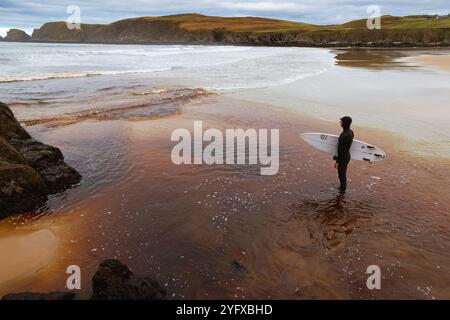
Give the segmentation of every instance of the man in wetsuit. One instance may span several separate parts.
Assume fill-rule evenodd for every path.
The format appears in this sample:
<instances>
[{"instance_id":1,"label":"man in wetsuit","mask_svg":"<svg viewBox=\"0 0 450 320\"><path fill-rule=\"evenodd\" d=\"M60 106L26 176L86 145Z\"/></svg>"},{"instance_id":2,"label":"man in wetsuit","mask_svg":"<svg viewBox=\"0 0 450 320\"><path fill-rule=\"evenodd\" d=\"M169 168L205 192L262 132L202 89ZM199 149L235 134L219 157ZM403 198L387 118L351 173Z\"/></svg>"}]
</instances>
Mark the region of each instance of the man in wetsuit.
<instances>
[{"instance_id":1,"label":"man in wetsuit","mask_svg":"<svg viewBox=\"0 0 450 320\"><path fill-rule=\"evenodd\" d=\"M353 132L350 128L352 121L350 117L346 116L340 119L340 123L343 130L339 137L338 144L338 155L333 158L336 162L335 167L337 169L340 182L340 193L344 195L346 190L347 184L347 177L346 175L348 164L351 158L350 153L350 148L352 144L354 136Z\"/></svg>"}]
</instances>

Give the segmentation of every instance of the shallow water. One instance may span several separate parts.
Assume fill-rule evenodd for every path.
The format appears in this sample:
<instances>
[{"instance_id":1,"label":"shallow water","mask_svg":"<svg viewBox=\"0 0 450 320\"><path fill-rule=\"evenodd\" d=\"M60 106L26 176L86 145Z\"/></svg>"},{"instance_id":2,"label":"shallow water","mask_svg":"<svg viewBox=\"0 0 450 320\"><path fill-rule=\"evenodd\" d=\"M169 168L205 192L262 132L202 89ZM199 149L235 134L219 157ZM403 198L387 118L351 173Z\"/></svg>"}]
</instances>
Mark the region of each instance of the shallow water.
<instances>
[{"instance_id":1,"label":"shallow water","mask_svg":"<svg viewBox=\"0 0 450 320\"><path fill-rule=\"evenodd\" d=\"M40 211L40 219L24 220L25 227L54 228L60 243L57 260L49 265L50 275L38 273L29 286L39 290L63 289L66 263L75 263L81 266L84 275L82 296L88 297L91 277L101 259L117 258L129 265L135 272L157 278L173 298L288 298L296 299L317 298L448 298L450 264L448 226L449 205L445 202L449 180L438 173L450 167L448 161L431 161L394 153L394 145L386 145L390 157L380 166L356 162L351 164L349 193L343 198L337 197L335 171L328 156L312 150L298 138L297 131L308 131L317 124L315 120L266 108L255 117L255 110L262 106L211 95L191 102L178 117L132 122L126 121L86 122L47 129L37 126L29 128L37 138L65 149L68 162L81 170L84 179L79 186L51 199ZM256 124L262 128L269 125L281 128L281 164L279 174L272 177L259 176L253 167L215 166L174 166L170 159L171 145L167 138L175 127L191 128L195 119L203 119L207 127L225 128L230 125L243 128ZM371 264L379 264L383 271L383 291L373 292L365 289L366 269ZM382 133L365 132L376 142L386 141ZM230 114L241 115L230 121ZM10 224L14 221L3 221L3 227Z\"/></svg>"},{"instance_id":2,"label":"shallow water","mask_svg":"<svg viewBox=\"0 0 450 320\"><path fill-rule=\"evenodd\" d=\"M299 112L253 102L242 91L232 97L219 94L197 94L196 90L171 84L170 79L147 82L146 78L117 77L113 82L107 77L43 81L2 84L0 88L23 93L22 104L12 105L21 121L36 121L26 128L38 139L61 148L68 162L82 173L83 181L72 189L51 198L36 214L22 215L0 221L0 231L52 230L58 244L52 260L43 264L39 270L29 269L15 282L6 284L0 280L0 294L12 291L51 291L64 289L67 265L76 264L82 268L82 297L89 297L91 277L102 259L118 258L139 274L154 277L167 289L171 298L288 298L292 299L399 298L442 299L450 297L450 254L448 189L450 182L445 174L450 168L448 159L427 157L400 152L403 141L400 135L364 128L355 128L358 138L383 147L389 156L380 164L351 162L349 192L344 198L336 196L337 178L330 156L311 150L297 135L302 132L315 131L318 127L328 132L338 132L334 123L317 120ZM260 177L258 168L251 166L175 166L170 159L172 130L176 128L192 128L194 120L203 120L205 128L280 128L280 173L272 177ZM378 264L382 271L382 290L374 292L366 289L367 266ZM335 67L323 90L336 86L350 73ZM380 74L365 73L360 79L367 80ZM42 94L46 96L40 104L31 99ZM97 110L108 110L105 117L96 117ZM145 114L138 117L127 116L137 110ZM323 111L320 100L315 106ZM308 113L308 104L301 110ZM145 106L132 108L144 102ZM78 117L67 118L69 113Z\"/></svg>"}]
</instances>

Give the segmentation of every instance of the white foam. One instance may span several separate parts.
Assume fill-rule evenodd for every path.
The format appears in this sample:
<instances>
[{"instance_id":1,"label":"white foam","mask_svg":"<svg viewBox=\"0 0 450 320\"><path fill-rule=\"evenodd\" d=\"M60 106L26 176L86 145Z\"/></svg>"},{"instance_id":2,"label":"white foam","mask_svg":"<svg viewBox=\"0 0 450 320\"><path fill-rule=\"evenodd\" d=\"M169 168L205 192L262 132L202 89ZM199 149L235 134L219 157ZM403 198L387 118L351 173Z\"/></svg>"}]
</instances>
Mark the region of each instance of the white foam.
<instances>
[{"instance_id":1,"label":"white foam","mask_svg":"<svg viewBox=\"0 0 450 320\"><path fill-rule=\"evenodd\" d=\"M138 73L145 73L160 72L170 70L161 68L162 69L144 70L133 70L111 71L91 71L69 72L59 72L36 74L28 74L4 75L0 75L0 83L27 81L48 80L53 79L76 78L92 76L111 75L129 74Z\"/></svg>"},{"instance_id":2,"label":"white foam","mask_svg":"<svg viewBox=\"0 0 450 320\"><path fill-rule=\"evenodd\" d=\"M193 85L214 90L229 90L277 86L323 73L334 66L334 55L328 49L227 46L199 46L105 45L68 44L3 43L0 46L0 60L4 61L0 66L0 82L34 81L41 80L129 74L148 74L148 79L157 78L177 79L184 85Z\"/></svg>"}]
</instances>

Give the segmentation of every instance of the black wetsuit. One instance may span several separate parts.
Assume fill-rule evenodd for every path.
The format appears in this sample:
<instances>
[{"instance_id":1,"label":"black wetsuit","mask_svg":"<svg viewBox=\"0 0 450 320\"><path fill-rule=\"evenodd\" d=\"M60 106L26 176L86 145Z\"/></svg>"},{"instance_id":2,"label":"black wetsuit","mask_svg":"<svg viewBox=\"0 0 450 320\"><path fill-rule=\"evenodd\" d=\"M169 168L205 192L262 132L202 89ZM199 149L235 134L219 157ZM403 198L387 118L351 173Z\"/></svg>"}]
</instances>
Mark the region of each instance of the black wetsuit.
<instances>
[{"instance_id":1,"label":"black wetsuit","mask_svg":"<svg viewBox=\"0 0 450 320\"><path fill-rule=\"evenodd\" d=\"M338 156L334 158L338 164L338 175L340 182L340 192L345 193L347 185L347 177L346 175L348 164L351 158L350 153L350 148L352 144L354 136L353 131L349 128L345 128L339 137L338 148Z\"/></svg>"}]
</instances>

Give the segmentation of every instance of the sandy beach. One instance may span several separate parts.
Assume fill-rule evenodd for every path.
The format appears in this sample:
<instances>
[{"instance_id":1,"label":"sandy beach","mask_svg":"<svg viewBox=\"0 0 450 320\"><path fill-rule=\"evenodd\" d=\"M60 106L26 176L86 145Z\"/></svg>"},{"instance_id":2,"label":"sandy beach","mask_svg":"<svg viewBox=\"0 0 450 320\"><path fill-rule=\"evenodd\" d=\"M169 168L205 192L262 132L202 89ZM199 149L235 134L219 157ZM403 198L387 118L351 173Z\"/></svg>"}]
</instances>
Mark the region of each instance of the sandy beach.
<instances>
[{"instance_id":1,"label":"sandy beach","mask_svg":"<svg viewBox=\"0 0 450 320\"><path fill-rule=\"evenodd\" d=\"M397 125L402 112L366 114L360 109L365 94L354 90L356 86L371 88L381 74L367 69L363 63L363 70L339 65L329 72L308 79L309 87L304 86L305 80L275 87L222 93L201 89L183 88L182 95L174 86L159 86L150 90L140 87L112 88L102 99L96 96L89 105L103 105L110 95L115 112L92 113L88 107L74 116L47 113L45 117L38 117L31 107L25 107L16 100L15 110L33 137L62 149L67 161L84 176L79 186L51 198L35 215L14 216L0 222L0 257L11 256L13 262L0 270L0 296L10 292L64 290L67 265L78 264L83 271L81 298L89 298L91 278L101 260L109 258L118 258L138 274L153 276L175 299L450 299L450 282L449 191L449 179L444 173L449 171L448 144L434 149L425 144L421 152L406 152L423 141L434 138L432 129L412 140L406 138L422 120L424 128L432 127L432 120L425 122L420 113L402 128ZM172 146L170 135L177 128L193 129L194 120L202 120L205 128L276 128L280 130L280 170L276 176L260 176L258 166L208 165L173 165L170 156ZM317 131L339 133L338 118L343 112L355 114L357 121L354 129L357 139L382 147L388 155L386 161L371 164L353 161L349 170L349 191L344 198L337 196L338 181L331 156L313 149L299 138L300 133ZM366 288L366 268L371 265L379 265L382 271L382 290L371 291ZM449 58L420 56L415 61L445 69ZM403 101L393 95L385 98L402 108L415 100ZM445 95L435 97L436 107L442 106ZM152 101L151 108L140 103L141 99ZM436 132L446 125L437 120ZM364 105L369 109L376 103L371 100ZM13 250L19 245L27 254ZM448 132L443 129L444 141L448 141ZM147 92L142 98L132 92ZM419 80L429 81L427 72ZM349 96L344 102L339 96ZM413 91L415 81L408 88Z\"/></svg>"},{"instance_id":2,"label":"sandy beach","mask_svg":"<svg viewBox=\"0 0 450 320\"><path fill-rule=\"evenodd\" d=\"M448 72L450 72L450 57L447 55L420 55L420 56L412 58L412 61L422 65L422 66L430 68L434 70Z\"/></svg>"},{"instance_id":3,"label":"sandy beach","mask_svg":"<svg viewBox=\"0 0 450 320\"><path fill-rule=\"evenodd\" d=\"M29 276L32 276L48 265L54 257L57 243L54 233L48 229L42 229L35 231L27 231L21 230L18 232L2 232L0 243L0 252L8 257L8 262L1 265L0 272L0 279L2 279L2 286L5 291L9 286L9 284L14 284L21 282Z\"/></svg>"}]
</instances>

